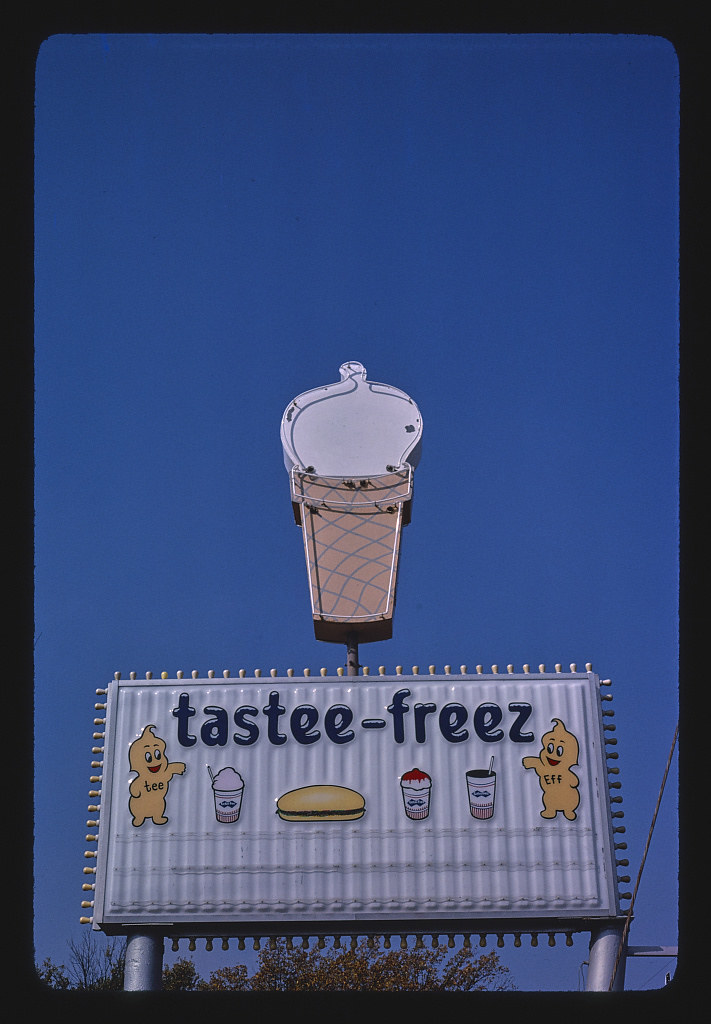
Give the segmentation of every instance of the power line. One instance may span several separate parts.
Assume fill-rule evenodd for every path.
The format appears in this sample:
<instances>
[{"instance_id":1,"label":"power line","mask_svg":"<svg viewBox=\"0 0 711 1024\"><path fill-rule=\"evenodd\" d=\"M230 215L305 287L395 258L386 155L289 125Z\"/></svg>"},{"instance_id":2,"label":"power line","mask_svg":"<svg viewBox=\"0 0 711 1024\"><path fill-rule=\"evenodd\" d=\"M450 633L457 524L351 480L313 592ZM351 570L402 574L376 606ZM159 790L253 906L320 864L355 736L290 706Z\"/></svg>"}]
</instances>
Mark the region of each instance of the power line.
<instances>
[{"instance_id":1,"label":"power line","mask_svg":"<svg viewBox=\"0 0 711 1024\"><path fill-rule=\"evenodd\" d=\"M673 960L669 960L658 970L649 978L645 981L641 987L643 989L659 974L663 971L666 971L673 962Z\"/></svg>"},{"instance_id":2,"label":"power line","mask_svg":"<svg viewBox=\"0 0 711 1024\"><path fill-rule=\"evenodd\" d=\"M677 721L674 735L651 824L635 884L629 909L626 917L609 984L608 991L612 991L619 964L629 930L635 902L641 879L642 874L661 802L677 739L679 726Z\"/></svg>"}]
</instances>

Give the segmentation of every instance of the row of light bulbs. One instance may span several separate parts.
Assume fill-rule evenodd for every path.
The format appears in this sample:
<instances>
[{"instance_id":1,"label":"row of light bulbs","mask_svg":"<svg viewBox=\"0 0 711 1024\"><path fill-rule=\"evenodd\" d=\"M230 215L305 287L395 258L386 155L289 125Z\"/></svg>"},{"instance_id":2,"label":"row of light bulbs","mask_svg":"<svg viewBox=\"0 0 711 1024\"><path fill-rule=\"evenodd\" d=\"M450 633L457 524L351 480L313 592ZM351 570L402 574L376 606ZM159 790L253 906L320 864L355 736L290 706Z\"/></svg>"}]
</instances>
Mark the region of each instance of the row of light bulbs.
<instances>
[{"instance_id":1,"label":"row of light bulbs","mask_svg":"<svg viewBox=\"0 0 711 1024\"><path fill-rule=\"evenodd\" d=\"M363 675L368 676L370 672L370 666L360 666ZM452 665L444 665L444 675L452 674ZM570 663L570 673L578 673L578 668L576 663ZM491 669L492 674L500 674L498 664L492 664ZM507 664L507 674L515 674L515 669L513 664ZM382 665L377 668L380 675L387 675L386 667ZM412 675L420 675L420 667L416 665L412 667ZM466 665L460 665L460 672L463 676L469 673ZM328 676L328 669L322 666L319 671L322 677ZM275 679L278 675L278 669L270 668L270 676ZM523 674L530 674L530 664L523 664ZM395 669L395 675L403 675L403 666L399 665ZM428 668L430 675L436 675L436 666L431 664ZM476 673L480 675L484 673L483 665L476 665ZM258 678L262 677L262 669L254 669L254 677ZM345 672L343 667L339 666L336 671L337 676L343 676ZM555 673L559 675L562 671L562 664L558 663L555 667ZM544 663L538 666L539 673L546 674L546 668ZM230 670L226 669L222 672L223 678L231 678ZM160 678L164 680L169 678L169 672L161 671ZM286 673L288 677L294 677L294 668L288 668ZM242 668L238 674L239 678L246 678L246 670ZM195 679L200 678L198 670L193 670L190 675ZM311 674L311 669L305 668L302 675L308 678ZM592 664L588 662L585 666L585 672L592 672ZM208 670L207 678L215 678L215 670ZM178 679L184 678L184 672L180 670L175 674ZM114 672L114 680L121 680L121 672ZM146 672L144 677L148 680L153 678L153 672ZM137 673L132 671L128 676L132 680L137 679Z\"/></svg>"},{"instance_id":2,"label":"row of light bulbs","mask_svg":"<svg viewBox=\"0 0 711 1024\"><path fill-rule=\"evenodd\" d=\"M567 947L573 945L572 931L558 932L552 931L536 932L514 932L478 933L480 947L486 947L488 934L497 934L497 947L504 948L504 935L514 934L514 946L520 947L522 934L530 934L531 946L537 947L540 935L548 935L548 946L556 946L556 935L564 935ZM391 949L394 935L366 934L360 933L347 935L351 949L355 949L359 938L366 937L368 948L378 948L378 939L383 938L384 949ZM408 948L408 935L415 935L414 949L425 948L424 935L431 933L410 933L398 935L400 949ZM333 948L342 949L343 933L317 937L316 946L320 949L325 948L327 938L333 938ZM454 948L457 934L462 934L464 948L472 948L472 933L447 933L447 947ZM205 938L205 947L208 952L213 950L215 941L220 942L222 950L229 950L229 940L234 936L215 938L209 937ZM309 941L312 936L299 936L301 943L295 946L293 939L297 936L286 936L286 948L290 950L297 948L309 949ZM277 944L277 936L253 937L253 950L259 950L262 942L268 943L270 949L275 949ZM436 949L440 944L440 934L431 934L431 946ZM190 951L196 951L197 937L188 937L188 947ZM172 952L178 952L181 937L172 937ZM244 950L246 936L236 936L239 950Z\"/></svg>"}]
</instances>

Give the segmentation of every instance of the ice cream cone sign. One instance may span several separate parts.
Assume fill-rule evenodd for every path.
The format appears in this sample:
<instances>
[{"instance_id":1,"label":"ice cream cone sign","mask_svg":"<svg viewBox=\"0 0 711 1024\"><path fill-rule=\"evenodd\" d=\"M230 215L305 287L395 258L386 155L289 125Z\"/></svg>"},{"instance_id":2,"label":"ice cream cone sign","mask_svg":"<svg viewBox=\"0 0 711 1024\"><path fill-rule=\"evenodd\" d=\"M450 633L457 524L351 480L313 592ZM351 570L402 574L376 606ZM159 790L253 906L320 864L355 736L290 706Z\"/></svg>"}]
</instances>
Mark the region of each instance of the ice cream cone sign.
<instances>
[{"instance_id":1,"label":"ice cream cone sign","mask_svg":"<svg viewBox=\"0 0 711 1024\"><path fill-rule=\"evenodd\" d=\"M421 452L422 418L414 400L397 388L367 380L364 364L351 360L340 366L340 381L305 392L289 403L282 417L281 434L285 465L290 476L292 506L296 522L303 528L315 633L317 639L343 643L354 631L362 641L387 639L391 636L401 528L409 522L413 491L413 473Z\"/></svg>"}]
</instances>

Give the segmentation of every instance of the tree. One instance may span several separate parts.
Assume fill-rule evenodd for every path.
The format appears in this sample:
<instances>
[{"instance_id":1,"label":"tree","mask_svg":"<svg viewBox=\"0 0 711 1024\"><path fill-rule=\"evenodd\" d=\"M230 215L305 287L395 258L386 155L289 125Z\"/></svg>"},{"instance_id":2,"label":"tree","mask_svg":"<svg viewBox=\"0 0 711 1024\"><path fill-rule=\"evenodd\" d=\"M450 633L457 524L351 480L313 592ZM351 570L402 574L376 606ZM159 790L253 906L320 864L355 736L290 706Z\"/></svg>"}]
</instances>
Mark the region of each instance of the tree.
<instances>
[{"instance_id":1,"label":"tree","mask_svg":"<svg viewBox=\"0 0 711 1024\"><path fill-rule=\"evenodd\" d=\"M345 948L293 947L282 938L261 946L256 972L250 977L244 965L220 968L206 980L199 975L191 958L181 958L171 966L163 966L162 989L176 991L312 992L361 991L373 992L422 991L446 992L501 991L514 988L507 968L501 964L495 952L475 956L470 946L452 952L447 946L383 949L378 940L361 940ZM86 934L81 943L70 942L69 968L46 959L37 971L42 982L54 990L114 990L123 988L125 945L121 939L110 940L102 950L92 934Z\"/></svg>"},{"instance_id":2,"label":"tree","mask_svg":"<svg viewBox=\"0 0 711 1024\"><path fill-rule=\"evenodd\" d=\"M211 974L208 982L201 981L198 987L202 990L233 991L252 991L252 985L245 965L236 965L232 967L221 968Z\"/></svg>"},{"instance_id":3,"label":"tree","mask_svg":"<svg viewBox=\"0 0 711 1024\"><path fill-rule=\"evenodd\" d=\"M64 965L55 965L50 958L45 958L41 967L37 967L37 973L41 982L51 989L56 990L65 990L70 988L71 984Z\"/></svg>"},{"instance_id":4,"label":"tree","mask_svg":"<svg viewBox=\"0 0 711 1024\"><path fill-rule=\"evenodd\" d=\"M362 940L349 948L288 948L285 940L277 940L275 944L261 947L257 971L248 980L244 969L223 969L213 973L203 987L209 989L252 991L319 991L461 991L506 990L514 987L508 976L508 968L500 964L498 956L495 952L476 957L468 946L452 954L447 947L383 950L378 945Z\"/></svg>"},{"instance_id":5,"label":"tree","mask_svg":"<svg viewBox=\"0 0 711 1024\"><path fill-rule=\"evenodd\" d=\"M182 991L194 991L204 987L205 983L198 973L192 959L182 958L171 966L164 966L162 973L162 984L163 990Z\"/></svg>"},{"instance_id":6,"label":"tree","mask_svg":"<svg viewBox=\"0 0 711 1024\"><path fill-rule=\"evenodd\" d=\"M70 951L69 966L55 964L47 957L37 972L40 980L50 988L57 990L105 991L122 989L124 983L125 943L118 939L109 940L102 949L93 934L85 932L80 942L72 940L68 943Z\"/></svg>"}]
</instances>

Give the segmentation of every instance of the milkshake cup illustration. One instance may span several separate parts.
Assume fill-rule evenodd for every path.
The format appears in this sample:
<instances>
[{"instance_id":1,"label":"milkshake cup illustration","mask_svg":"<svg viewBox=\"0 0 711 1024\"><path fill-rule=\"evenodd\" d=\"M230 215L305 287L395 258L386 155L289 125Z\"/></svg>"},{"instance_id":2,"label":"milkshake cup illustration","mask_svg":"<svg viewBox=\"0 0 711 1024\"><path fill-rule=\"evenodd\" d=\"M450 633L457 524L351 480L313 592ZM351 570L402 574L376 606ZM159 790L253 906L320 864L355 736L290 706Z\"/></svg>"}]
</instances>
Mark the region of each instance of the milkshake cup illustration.
<instances>
[{"instance_id":1,"label":"milkshake cup illustration","mask_svg":"<svg viewBox=\"0 0 711 1024\"><path fill-rule=\"evenodd\" d=\"M428 775L417 768L403 774L400 780L405 811L408 818L415 820L425 819L429 813L432 781Z\"/></svg>"},{"instance_id":2,"label":"milkshake cup illustration","mask_svg":"<svg viewBox=\"0 0 711 1024\"><path fill-rule=\"evenodd\" d=\"M212 783L215 805L215 812L217 821L227 823L235 822L239 819L244 788L244 782L240 774L231 767L225 767L215 775L208 765L208 770Z\"/></svg>"},{"instance_id":3,"label":"milkshake cup illustration","mask_svg":"<svg viewBox=\"0 0 711 1024\"><path fill-rule=\"evenodd\" d=\"M496 779L496 774L493 770L494 758L492 757L490 762L489 769L471 770L466 772L470 811L472 817L479 819L488 819L493 816L494 810Z\"/></svg>"}]
</instances>

